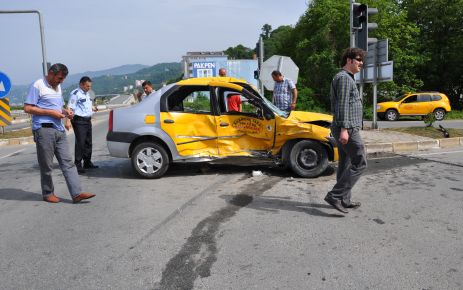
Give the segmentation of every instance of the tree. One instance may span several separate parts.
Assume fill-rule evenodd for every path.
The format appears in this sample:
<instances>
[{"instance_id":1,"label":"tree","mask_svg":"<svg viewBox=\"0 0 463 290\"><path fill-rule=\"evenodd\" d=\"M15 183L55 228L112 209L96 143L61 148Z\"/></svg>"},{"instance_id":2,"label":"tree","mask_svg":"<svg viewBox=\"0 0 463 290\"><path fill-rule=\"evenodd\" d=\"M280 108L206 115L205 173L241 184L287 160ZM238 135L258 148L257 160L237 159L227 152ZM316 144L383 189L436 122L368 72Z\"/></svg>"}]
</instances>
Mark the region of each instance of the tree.
<instances>
[{"instance_id":1,"label":"tree","mask_svg":"<svg viewBox=\"0 0 463 290\"><path fill-rule=\"evenodd\" d=\"M235 47L229 47L226 51L225 49L225 54L231 59L251 59L253 58L254 50L250 48L244 47L244 46L240 44Z\"/></svg>"},{"instance_id":2,"label":"tree","mask_svg":"<svg viewBox=\"0 0 463 290\"><path fill-rule=\"evenodd\" d=\"M261 34L264 40L268 39L270 37L270 33L272 30L272 29L271 25L267 24L264 24L261 30L262 32Z\"/></svg>"}]
</instances>

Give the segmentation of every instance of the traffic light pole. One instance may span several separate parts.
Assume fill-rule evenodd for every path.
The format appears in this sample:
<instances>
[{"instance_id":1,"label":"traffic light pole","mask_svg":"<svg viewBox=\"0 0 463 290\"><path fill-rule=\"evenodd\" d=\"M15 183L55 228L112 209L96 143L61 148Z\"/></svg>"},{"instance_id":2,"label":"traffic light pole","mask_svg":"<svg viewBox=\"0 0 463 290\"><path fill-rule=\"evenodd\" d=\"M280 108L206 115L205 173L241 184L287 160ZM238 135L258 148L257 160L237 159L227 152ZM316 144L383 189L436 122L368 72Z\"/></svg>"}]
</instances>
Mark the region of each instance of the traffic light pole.
<instances>
[{"instance_id":1,"label":"traffic light pole","mask_svg":"<svg viewBox=\"0 0 463 290\"><path fill-rule=\"evenodd\" d=\"M44 37L44 32L42 18L41 13L37 10L10 10L6 11L4 10L0 10L0 14L12 14L33 13L37 13L39 17L39 21L41 40L42 55L43 69L43 75L46 76L48 68L47 69L46 53Z\"/></svg>"},{"instance_id":2,"label":"traffic light pole","mask_svg":"<svg viewBox=\"0 0 463 290\"><path fill-rule=\"evenodd\" d=\"M353 16L354 18L353 11L353 3L355 3L355 0L350 0L350 46L351 48L355 47L355 33L354 28L352 24L353 24Z\"/></svg>"}]
</instances>

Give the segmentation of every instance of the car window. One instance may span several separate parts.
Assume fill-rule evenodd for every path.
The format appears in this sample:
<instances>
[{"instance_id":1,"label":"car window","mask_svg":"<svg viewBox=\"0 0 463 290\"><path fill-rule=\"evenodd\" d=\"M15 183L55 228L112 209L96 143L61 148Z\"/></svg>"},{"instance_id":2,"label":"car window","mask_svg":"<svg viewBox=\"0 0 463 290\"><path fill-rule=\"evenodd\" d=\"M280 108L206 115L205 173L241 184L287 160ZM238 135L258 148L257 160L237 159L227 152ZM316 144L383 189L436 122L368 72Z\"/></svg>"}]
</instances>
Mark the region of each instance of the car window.
<instances>
[{"instance_id":1,"label":"car window","mask_svg":"<svg viewBox=\"0 0 463 290\"><path fill-rule=\"evenodd\" d=\"M218 87L216 90L216 94L218 97L221 114L233 114L248 115L256 117L261 117L262 105L258 103L244 93L227 88L222 88Z\"/></svg>"},{"instance_id":2,"label":"car window","mask_svg":"<svg viewBox=\"0 0 463 290\"><path fill-rule=\"evenodd\" d=\"M410 103L417 102L417 95L411 95L411 96L407 98L402 102L405 103Z\"/></svg>"},{"instance_id":3,"label":"car window","mask_svg":"<svg viewBox=\"0 0 463 290\"><path fill-rule=\"evenodd\" d=\"M431 96L429 95L418 95L418 102L430 102L431 100Z\"/></svg>"},{"instance_id":4,"label":"car window","mask_svg":"<svg viewBox=\"0 0 463 290\"><path fill-rule=\"evenodd\" d=\"M168 103L168 111L173 112L198 113L202 114L203 113L207 114L211 113L211 103L210 90L208 86L183 86L168 96L167 105Z\"/></svg>"},{"instance_id":5,"label":"car window","mask_svg":"<svg viewBox=\"0 0 463 290\"><path fill-rule=\"evenodd\" d=\"M432 95L432 101L440 101L442 98L440 95Z\"/></svg>"}]
</instances>

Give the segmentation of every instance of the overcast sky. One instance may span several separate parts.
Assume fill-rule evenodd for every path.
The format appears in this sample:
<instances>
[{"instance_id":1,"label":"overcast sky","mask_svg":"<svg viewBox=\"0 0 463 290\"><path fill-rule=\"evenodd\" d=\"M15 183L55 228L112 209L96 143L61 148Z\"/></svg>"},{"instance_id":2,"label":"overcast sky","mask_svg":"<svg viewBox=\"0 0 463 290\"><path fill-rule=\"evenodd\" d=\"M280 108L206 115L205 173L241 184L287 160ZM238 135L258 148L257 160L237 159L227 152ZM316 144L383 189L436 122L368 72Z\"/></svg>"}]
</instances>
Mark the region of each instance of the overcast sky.
<instances>
[{"instance_id":1,"label":"overcast sky","mask_svg":"<svg viewBox=\"0 0 463 290\"><path fill-rule=\"evenodd\" d=\"M267 23L274 29L281 25L295 25L307 8L307 0L135 0L113 0L109 1L97 0L1 0L0 11L11 10L39 10L43 18L47 61L52 63L59 62L66 64L71 74L106 69L126 64L137 64L152 65L162 62L179 62L186 51L220 51L239 44L254 48L263 25ZM42 76L42 58L38 14L0 14L0 71L8 75L13 85L28 84Z\"/></svg>"}]
</instances>

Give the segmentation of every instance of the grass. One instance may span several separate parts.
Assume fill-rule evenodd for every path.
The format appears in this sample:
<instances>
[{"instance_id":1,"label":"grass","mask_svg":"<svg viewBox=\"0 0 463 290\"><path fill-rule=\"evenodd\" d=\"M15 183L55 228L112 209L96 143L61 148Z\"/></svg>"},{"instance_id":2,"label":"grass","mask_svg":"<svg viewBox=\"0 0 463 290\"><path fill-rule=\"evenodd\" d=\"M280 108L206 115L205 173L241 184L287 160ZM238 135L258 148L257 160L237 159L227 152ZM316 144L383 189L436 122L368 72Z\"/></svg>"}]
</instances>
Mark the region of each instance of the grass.
<instances>
[{"instance_id":1,"label":"grass","mask_svg":"<svg viewBox=\"0 0 463 290\"><path fill-rule=\"evenodd\" d=\"M404 128L394 128L382 129L384 130L395 131L409 134L438 139L444 138L444 136L442 132L437 129L439 128L429 127L406 127ZM463 129L456 129L450 128L446 130L448 131L450 136L448 137L463 137Z\"/></svg>"},{"instance_id":2,"label":"grass","mask_svg":"<svg viewBox=\"0 0 463 290\"><path fill-rule=\"evenodd\" d=\"M22 129L18 130L5 132L4 134L1 134L1 130L0 133L0 140L3 139L18 138L23 137L27 137L32 136L32 129L30 128L25 128L27 129Z\"/></svg>"}]
</instances>

